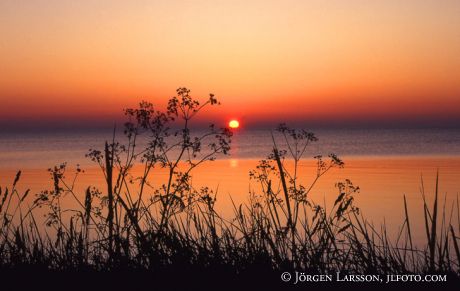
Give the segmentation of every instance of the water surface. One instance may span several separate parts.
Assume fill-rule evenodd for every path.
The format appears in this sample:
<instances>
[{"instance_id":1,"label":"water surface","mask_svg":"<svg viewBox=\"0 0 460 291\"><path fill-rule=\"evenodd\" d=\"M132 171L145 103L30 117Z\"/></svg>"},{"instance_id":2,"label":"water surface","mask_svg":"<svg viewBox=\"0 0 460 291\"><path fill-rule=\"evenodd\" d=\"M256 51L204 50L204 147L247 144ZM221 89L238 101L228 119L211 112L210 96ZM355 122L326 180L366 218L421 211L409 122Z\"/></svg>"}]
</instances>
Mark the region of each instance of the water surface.
<instances>
[{"instance_id":1,"label":"water surface","mask_svg":"<svg viewBox=\"0 0 460 291\"><path fill-rule=\"evenodd\" d=\"M320 141L311 145L300 165L300 175L303 183L307 185L314 179L315 171L313 156L320 154L336 153L344 159L346 166L342 169L334 169L320 180L310 194L310 198L318 203L325 203L331 205L338 193L334 185L339 181L349 179L361 188L360 193L355 195L356 205L360 207L364 216L377 225L385 222L392 232L396 233L403 220L403 194L407 197L410 212L413 216L414 232L417 240L423 240L421 181L423 176L426 195L429 201L433 200L436 172L440 175L440 196L449 206L456 198L460 190L460 131L451 129L435 130L343 130L319 130L315 132ZM86 172L77 179L76 187L81 194L88 185L95 185L104 190L102 175L95 165L84 156L90 148L102 149L105 140L111 140L111 134L106 132L77 133L67 132L54 132L56 133L12 134L0 135L0 185L6 186L10 185L17 170L23 170L20 189L31 188L34 193L50 187L52 181L45 169L66 161L72 170L79 163ZM207 186L218 191L218 208L226 216L230 217L233 211L230 200L230 196L237 204L246 202L250 191L259 191L258 184L249 180L249 171L255 168L258 160L265 158L272 148L271 132L267 130L236 131L232 144L231 156L225 156L196 170L193 176L193 182L196 187ZM284 140L275 134L278 146L283 148ZM69 169L69 178L73 174Z\"/></svg>"}]
</instances>

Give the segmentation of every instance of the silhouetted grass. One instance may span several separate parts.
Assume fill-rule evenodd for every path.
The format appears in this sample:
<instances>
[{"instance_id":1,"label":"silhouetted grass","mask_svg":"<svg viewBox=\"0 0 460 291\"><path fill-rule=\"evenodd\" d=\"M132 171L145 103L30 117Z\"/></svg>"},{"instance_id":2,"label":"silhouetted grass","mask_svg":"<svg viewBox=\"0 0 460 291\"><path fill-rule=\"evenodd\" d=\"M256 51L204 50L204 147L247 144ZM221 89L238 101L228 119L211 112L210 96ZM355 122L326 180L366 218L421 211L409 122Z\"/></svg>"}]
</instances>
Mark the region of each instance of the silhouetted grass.
<instances>
[{"instance_id":1,"label":"silhouetted grass","mask_svg":"<svg viewBox=\"0 0 460 291\"><path fill-rule=\"evenodd\" d=\"M27 270L35 272L74 272L105 273L129 272L140 274L151 274L159 282L173 282L179 278L194 279L207 273L207 279L244 280L259 284L262 275L266 281L279 283L281 271L304 271L314 274L331 274L339 271L344 274L415 274L436 273L449 274L451 280L458 279L460 273L458 237L460 222L458 202L449 210L446 204L439 212L438 176L432 204L428 203L423 189L422 193L426 243L421 247L413 244L413 227L410 223L409 206L403 197L405 219L396 240L389 238L385 226L377 229L364 218L354 203L353 195L360 190L348 180L337 183L338 195L331 208L313 202L309 195L317 181L332 168L344 166L344 162L332 153L327 158L316 156L317 168L316 177L311 185L303 185L300 180L299 162L303 157L306 147L317 139L312 132L292 130L282 124L276 131L285 141L286 149L282 149L274 142L273 152L249 174L254 187L248 203L241 205L233 204L234 214L232 218L223 218L215 209L216 193L208 188L195 189L191 182L191 174L195 168L229 151L231 132L210 127L208 132L195 137L191 134L190 121L204 106L218 103L213 96L202 106L189 96L189 91L183 88L178 90L178 96L171 99L166 112L155 111L151 104L142 102L139 109L125 110L129 120L125 126L126 143L122 144L114 138L111 142L106 142L103 151L91 150L88 156L100 166L107 188L103 190L89 186L83 194L75 191L75 180L81 170L77 169L75 177L66 177L66 164L49 169L53 184L52 190L43 190L29 203L29 191L19 193L16 186L22 174L18 172L11 186L0 190L0 270ZM75 209L63 209L63 199L71 199L80 206ZM44 226L39 223L37 217L45 208L48 212ZM152 178L156 171L167 171L166 179L161 180ZM142 165L142 176L133 177L134 165ZM148 147L138 149L140 138L147 140ZM183 126L179 129L172 129L178 120ZM289 161L293 166L287 167Z\"/></svg>"}]
</instances>

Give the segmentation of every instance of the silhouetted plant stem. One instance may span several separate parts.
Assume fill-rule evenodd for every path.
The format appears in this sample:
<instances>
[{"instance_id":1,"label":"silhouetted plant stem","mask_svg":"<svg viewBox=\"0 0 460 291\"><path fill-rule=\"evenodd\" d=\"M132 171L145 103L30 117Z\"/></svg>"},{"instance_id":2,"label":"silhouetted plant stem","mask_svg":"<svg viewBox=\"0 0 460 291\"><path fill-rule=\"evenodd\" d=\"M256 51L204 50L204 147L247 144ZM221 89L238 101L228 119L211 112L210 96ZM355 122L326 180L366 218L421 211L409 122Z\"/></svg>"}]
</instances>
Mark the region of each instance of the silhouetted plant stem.
<instances>
[{"instance_id":1,"label":"silhouetted plant stem","mask_svg":"<svg viewBox=\"0 0 460 291\"><path fill-rule=\"evenodd\" d=\"M107 219L109 235L108 236L109 242L109 246L108 244L110 256L113 258L113 230L114 208L113 185L112 186L113 163L113 144L110 150L107 142L105 142L105 152L104 150L105 155L106 175L107 188L108 198L108 212Z\"/></svg>"},{"instance_id":2,"label":"silhouetted plant stem","mask_svg":"<svg viewBox=\"0 0 460 291\"><path fill-rule=\"evenodd\" d=\"M437 210L438 200L438 189L439 173L437 173L436 178L435 194L433 206L433 215L431 221L431 230L429 242L430 260L430 270L434 272L435 264L435 252L436 248L437 226L437 216L438 208Z\"/></svg>"}]
</instances>

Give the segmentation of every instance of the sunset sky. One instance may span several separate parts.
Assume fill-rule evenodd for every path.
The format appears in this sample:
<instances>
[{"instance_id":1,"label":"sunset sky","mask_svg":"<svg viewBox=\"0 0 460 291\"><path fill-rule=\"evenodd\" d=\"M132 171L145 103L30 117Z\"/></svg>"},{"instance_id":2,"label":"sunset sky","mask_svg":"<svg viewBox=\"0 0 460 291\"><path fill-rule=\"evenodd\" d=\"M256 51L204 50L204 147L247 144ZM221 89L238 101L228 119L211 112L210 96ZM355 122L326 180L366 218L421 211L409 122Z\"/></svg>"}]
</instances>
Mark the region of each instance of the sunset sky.
<instances>
[{"instance_id":1,"label":"sunset sky","mask_svg":"<svg viewBox=\"0 0 460 291\"><path fill-rule=\"evenodd\" d=\"M19 125L63 123L76 124L103 123L118 119L123 108L132 106L143 99L162 105L181 86L189 87L196 98L214 92L223 105L209 117L224 122L234 118L252 125L288 120L324 122L374 122L381 123L408 122L424 124L460 125L460 1L453 0L373 1L293 1L219 1L213 0L169 1L36 1L0 0L0 123L3 127Z\"/></svg>"}]
</instances>

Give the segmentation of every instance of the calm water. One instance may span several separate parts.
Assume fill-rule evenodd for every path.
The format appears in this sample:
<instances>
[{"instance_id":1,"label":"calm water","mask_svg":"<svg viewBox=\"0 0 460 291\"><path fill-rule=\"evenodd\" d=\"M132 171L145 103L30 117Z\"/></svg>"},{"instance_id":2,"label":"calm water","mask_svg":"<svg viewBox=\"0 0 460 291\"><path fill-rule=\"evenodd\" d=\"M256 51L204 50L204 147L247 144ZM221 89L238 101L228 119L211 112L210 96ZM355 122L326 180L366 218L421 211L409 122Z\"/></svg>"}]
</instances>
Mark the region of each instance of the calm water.
<instances>
[{"instance_id":1,"label":"calm water","mask_svg":"<svg viewBox=\"0 0 460 291\"><path fill-rule=\"evenodd\" d=\"M420 182L423 175L427 197L431 202L434 192L436 171L440 171L440 192L442 197L448 204L452 203L460 192L460 130L315 130L319 141L311 146L306 154L306 158L321 154L336 153L345 160L345 169L335 169L326 175L311 193L311 199L317 202L332 203L337 195L334 183L349 178L362 189L356 196L356 202L366 217L378 224L385 221L392 232L396 233L403 220L403 195L407 196L410 212L413 216L414 234L423 241L422 204L420 190ZM77 182L82 194L85 187L89 185L103 185L102 176L90 161L85 156L89 148L102 149L105 139L111 140L111 132L73 133L55 132L57 133L0 135L0 186L10 185L17 170L24 171L20 189L30 188L35 192L50 187L50 179L45 169L65 161L72 167L79 163L86 171ZM230 197L237 203L246 202L250 188L257 191L257 185L249 181L248 174L249 170L254 169L259 159L265 158L272 148L270 131L259 130L247 131L237 131L233 139L231 155L209 164L196 171L194 175L194 184L219 189L219 206L224 215L231 215L232 211ZM303 182L308 185L314 178L315 173L314 162L307 158L300 166ZM283 147L283 140L276 137L279 146Z\"/></svg>"},{"instance_id":2,"label":"calm water","mask_svg":"<svg viewBox=\"0 0 460 291\"><path fill-rule=\"evenodd\" d=\"M428 130L419 129L405 130L316 130L315 133L319 141L311 145L306 152L306 157L312 157L318 154L335 153L342 157L374 157L429 156L460 156L460 130L456 129ZM0 134L0 169L46 168L65 161L71 164L80 164L84 166L92 165L85 156L89 148L102 149L105 140L111 140L111 133L106 131L86 133L76 132L69 132L14 134ZM272 145L270 130L240 130L234 135L231 156L221 158L238 159L262 159L271 151ZM281 147L284 143L280 137L275 135L278 143Z\"/></svg>"}]
</instances>

